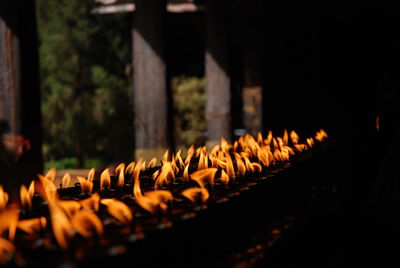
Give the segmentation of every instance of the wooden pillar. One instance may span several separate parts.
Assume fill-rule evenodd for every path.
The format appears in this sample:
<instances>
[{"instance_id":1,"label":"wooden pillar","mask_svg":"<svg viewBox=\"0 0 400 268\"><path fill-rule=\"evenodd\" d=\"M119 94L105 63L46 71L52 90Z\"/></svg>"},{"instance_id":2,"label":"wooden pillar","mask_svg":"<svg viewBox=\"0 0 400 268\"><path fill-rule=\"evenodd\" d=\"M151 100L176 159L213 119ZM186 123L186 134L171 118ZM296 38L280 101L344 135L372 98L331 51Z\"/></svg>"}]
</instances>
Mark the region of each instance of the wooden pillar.
<instances>
[{"instance_id":1,"label":"wooden pillar","mask_svg":"<svg viewBox=\"0 0 400 268\"><path fill-rule=\"evenodd\" d=\"M164 20L165 19L166 5L165 1L155 0L137 0L133 26L133 84L135 140L135 155L136 159L141 157L148 159L154 156L161 156L164 151L168 148L168 106L166 76L166 66L163 48Z\"/></svg>"},{"instance_id":2,"label":"wooden pillar","mask_svg":"<svg viewBox=\"0 0 400 268\"><path fill-rule=\"evenodd\" d=\"M0 132L2 144L0 150L3 150L3 162L13 171L11 177L21 179L32 179L35 174L42 171L42 155L40 97L38 51L38 45L36 25L35 4L34 0L25 1L19 0L0 1Z\"/></svg>"},{"instance_id":3,"label":"wooden pillar","mask_svg":"<svg viewBox=\"0 0 400 268\"><path fill-rule=\"evenodd\" d=\"M247 132L253 135L255 135L263 130L263 96L261 68L262 48L262 25L261 21L263 8L262 4L262 0L242 0L237 1L233 12L235 17L235 21L237 26L237 35L242 52L243 83L242 92L242 99L243 107L242 111L243 125Z\"/></svg>"},{"instance_id":4,"label":"wooden pillar","mask_svg":"<svg viewBox=\"0 0 400 268\"><path fill-rule=\"evenodd\" d=\"M206 0L206 48L205 63L206 85L206 115L208 139L207 143L211 146L218 142L222 136L231 141L231 98L229 68L228 59L228 8L227 1L219 0Z\"/></svg>"},{"instance_id":5,"label":"wooden pillar","mask_svg":"<svg viewBox=\"0 0 400 268\"><path fill-rule=\"evenodd\" d=\"M263 103L262 84L260 76L260 70L259 55L256 53L248 53L244 52L244 85L242 93L243 105L243 122L246 132L256 136L258 132L262 132L263 126Z\"/></svg>"}]
</instances>

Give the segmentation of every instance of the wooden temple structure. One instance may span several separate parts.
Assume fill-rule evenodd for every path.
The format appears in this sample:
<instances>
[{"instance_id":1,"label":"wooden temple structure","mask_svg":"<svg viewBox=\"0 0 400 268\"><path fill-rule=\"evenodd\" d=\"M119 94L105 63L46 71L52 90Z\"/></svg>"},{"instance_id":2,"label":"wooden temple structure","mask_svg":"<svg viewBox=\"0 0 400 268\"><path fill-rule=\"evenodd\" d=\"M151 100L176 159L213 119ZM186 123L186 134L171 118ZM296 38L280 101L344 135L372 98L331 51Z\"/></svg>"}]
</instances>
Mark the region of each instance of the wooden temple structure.
<instances>
[{"instance_id":1,"label":"wooden temple structure","mask_svg":"<svg viewBox=\"0 0 400 268\"><path fill-rule=\"evenodd\" d=\"M232 41L230 30L233 24L240 25L237 30L245 42L239 42L241 52L240 59L243 78L242 88L243 104L243 125L249 132L254 134L262 129L262 82L259 68L261 55L260 42L261 19L259 15L262 1L258 0L203 0L97 0L91 15L98 15L122 12L134 12L132 24L132 49L135 146L135 157L146 157L159 155L171 146L171 139L169 123L171 111L170 91L167 79L168 66L165 57L165 17L167 13L200 12L204 13L205 44L204 60L206 83L206 104L207 138L208 144L214 144L222 137L232 139L232 83L229 48ZM19 150L18 140L29 142L29 162L33 163L37 170L41 170L41 139L40 90L38 66L38 45L35 12L35 1L16 1L1 1L0 12L0 115L3 144L14 150Z\"/></svg>"}]
</instances>

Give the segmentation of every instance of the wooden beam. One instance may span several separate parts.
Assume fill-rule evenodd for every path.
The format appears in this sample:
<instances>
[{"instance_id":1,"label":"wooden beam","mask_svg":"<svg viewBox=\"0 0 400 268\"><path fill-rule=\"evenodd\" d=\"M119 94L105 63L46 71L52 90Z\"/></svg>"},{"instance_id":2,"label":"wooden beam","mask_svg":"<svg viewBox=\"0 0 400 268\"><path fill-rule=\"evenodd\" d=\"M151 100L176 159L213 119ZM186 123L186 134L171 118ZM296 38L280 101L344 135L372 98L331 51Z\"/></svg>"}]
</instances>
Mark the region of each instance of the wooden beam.
<instances>
[{"instance_id":1,"label":"wooden beam","mask_svg":"<svg viewBox=\"0 0 400 268\"><path fill-rule=\"evenodd\" d=\"M142 157L147 158L155 156L161 156L163 152L167 149L169 144L168 127L168 105L166 75L166 66L164 54L163 43L165 8L165 1L155 0L137 0L136 5L137 9L134 17L133 32L133 63L134 69L133 76L133 85L135 140L135 157L138 158Z\"/></svg>"},{"instance_id":2,"label":"wooden beam","mask_svg":"<svg viewBox=\"0 0 400 268\"><path fill-rule=\"evenodd\" d=\"M136 5L133 3L125 3L123 4L103 5L95 8L90 12L93 14L110 14L130 12L135 12L136 10ZM204 11L205 7L202 5L200 5L192 3L168 3L165 8L167 12L172 13L182 13L197 12Z\"/></svg>"},{"instance_id":3,"label":"wooden beam","mask_svg":"<svg viewBox=\"0 0 400 268\"><path fill-rule=\"evenodd\" d=\"M42 172L42 152L40 98L38 52L38 42L36 28L35 4L33 0L28 1L17 0L13 1L0 1L0 120L3 126L2 132L2 148L10 155L3 161L8 161L9 168L14 172L10 177L20 180L32 179L38 172Z\"/></svg>"},{"instance_id":4,"label":"wooden beam","mask_svg":"<svg viewBox=\"0 0 400 268\"><path fill-rule=\"evenodd\" d=\"M206 48L205 63L206 85L206 116L207 126L208 144L211 146L217 143L223 137L229 140L231 139L231 100L230 79L228 61L228 37L227 24L228 17L225 1L221 0L208 0L206 3Z\"/></svg>"}]
</instances>

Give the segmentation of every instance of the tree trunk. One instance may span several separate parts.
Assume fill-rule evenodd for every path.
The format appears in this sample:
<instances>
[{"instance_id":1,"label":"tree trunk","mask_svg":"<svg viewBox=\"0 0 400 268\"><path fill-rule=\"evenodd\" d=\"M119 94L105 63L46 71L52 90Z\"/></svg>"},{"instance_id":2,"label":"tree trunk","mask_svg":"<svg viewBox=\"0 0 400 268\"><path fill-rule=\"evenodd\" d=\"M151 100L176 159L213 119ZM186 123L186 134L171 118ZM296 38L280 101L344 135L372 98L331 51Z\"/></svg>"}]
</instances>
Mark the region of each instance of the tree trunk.
<instances>
[{"instance_id":1,"label":"tree trunk","mask_svg":"<svg viewBox=\"0 0 400 268\"><path fill-rule=\"evenodd\" d=\"M205 63L206 85L206 114L208 139L207 143L211 146L219 142L221 136L231 141L231 99L230 82L228 58L228 34L227 30L228 22L227 6L226 1L218 0L210 0L206 2L206 50Z\"/></svg>"},{"instance_id":2,"label":"tree trunk","mask_svg":"<svg viewBox=\"0 0 400 268\"><path fill-rule=\"evenodd\" d=\"M166 6L165 1L153 0L138 0L136 3L136 11L134 15L133 36L133 59L134 111L135 141L135 157L148 159L154 156L160 156L168 147L168 106L166 76L166 66L163 48L163 40L165 9Z\"/></svg>"}]
</instances>

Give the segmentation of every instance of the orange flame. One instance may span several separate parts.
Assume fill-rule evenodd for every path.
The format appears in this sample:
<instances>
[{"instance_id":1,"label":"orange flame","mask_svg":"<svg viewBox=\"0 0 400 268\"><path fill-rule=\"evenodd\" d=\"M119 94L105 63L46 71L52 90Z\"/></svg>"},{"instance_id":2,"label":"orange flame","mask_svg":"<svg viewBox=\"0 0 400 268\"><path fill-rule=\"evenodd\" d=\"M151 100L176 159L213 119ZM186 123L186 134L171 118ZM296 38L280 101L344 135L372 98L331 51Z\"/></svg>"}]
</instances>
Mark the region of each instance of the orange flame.
<instances>
[{"instance_id":1,"label":"orange flame","mask_svg":"<svg viewBox=\"0 0 400 268\"><path fill-rule=\"evenodd\" d=\"M252 172L256 172L260 173L262 171L262 167L259 163L253 162L251 163L252 169L251 167Z\"/></svg>"},{"instance_id":2,"label":"orange flame","mask_svg":"<svg viewBox=\"0 0 400 268\"><path fill-rule=\"evenodd\" d=\"M201 188L190 188L183 190L181 194L185 197L187 198L194 203L196 202L196 199L200 197L200 198L203 204L204 203L208 200L209 196L209 193L207 189Z\"/></svg>"},{"instance_id":3,"label":"orange flame","mask_svg":"<svg viewBox=\"0 0 400 268\"><path fill-rule=\"evenodd\" d=\"M293 144L298 144L299 142L299 137L295 131L293 129L290 133L290 137Z\"/></svg>"},{"instance_id":4,"label":"orange flame","mask_svg":"<svg viewBox=\"0 0 400 268\"><path fill-rule=\"evenodd\" d=\"M258 132L257 137L257 143L259 144L263 144L263 140L262 133L260 132Z\"/></svg>"},{"instance_id":5,"label":"orange flame","mask_svg":"<svg viewBox=\"0 0 400 268\"><path fill-rule=\"evenodd\" d=\"M31 199L33 198L35 191L35 182L36 181L32 180L28 188L28 192Z\"/></svg>"},{"instance_id":6,"label":"orange flame","mask_svg":"<svg viewBox=\"0 0 400 268\"><path fill-rule=\"evenodd\" d=\"M228 175L230 178L234 178L236 177L235 174L233 163L231 156L230 157L229 153L227 153L225 154L226 164L226 171Z\"/></svg>"},{"instance_id":7,"label":"orange flame","mask_svg":"<svg viewBox=\"0 0 400 268\"><path fill-rule=\"evenodd\" d=\"M327 138L328 138L328 136L326 132L322 129L320 129L315 135L315 139L320 142L321 142Z\"/></svg>"},{"instance_id":8,"label":"orange flame","mask_svg":"<svg viewBox=\"0 0 400 268\"><path fill-rule=\"evenodd\" d=\"M257 154L258 159L266 166L269 167L273 160L273 155L272 153L269 145L267 145L262 147L261 147Z\"/></svg>"},{"instance_id":9,"label":"orange flame","mask_svg":"<svg viewBox=\"0 0 400 268\"><path fill-rule=\"evenodd\" d=\"M46 201L50 204L54 204L58 198L57 193L57 189L53 182L46 177L39 174L38 176L40 181L40 183L39 184L35 184L34 189L38 191L39 195Z\"/></svg>"},{"instance_id":10,"label":"orange flame","mask_svg":"<svg viewBox=\"0 0 400 268\"><path fill-rule=\"evenodd\" d=\"M223 169L221 172L221 177L219 179L223 184L227 185L229 182L229 177L225 171Z\"/></svg>"},{"instance_id":11,"label":"orange flame","mask_svg":"<svg viewBox=\"0 0 400 268\"><path fill-rule=\"evenodd\" d=\"M284 129L284 133L282 139L284 144L287 145L288 145L288 133L286 129Z\"/></svg>"},{"instance_id":12,"label":"orange flame","mask_svg":"<svg viewBox=\"0 0 400 268\"><path fill-rule=\"evenodd\" d=\"M57 206L51 205L49 206L50 216L50 217L52 225L53 233L58 244L62 249L67 249L68 247L68 239L72 237L73 235L73 227L67 216L61 208Z\"/></svg>"},{"instance_id":13,"label":"orange flame","mask_svg":"<svg viewBox=\"0 0 400 268\"><path fill-rule=\"evenodd\" d=\"M54 168L50 168L52 169L48 170L47 174L46 172L45 178L51 181L52 182L56 181L55 180L56 174L56 169Z\"/></svg>"},{"instance_id":14,"label":"orange flame","mask_svg":"<svg viewBox=\"0 0 400 268\"><path fill-rule=\"evenodd\" d=\"M10 255L14 253L15 251L15 247L13 243L1 237L0 238L0 264L4 264L9 260L8 255Z\"/></svg>"},{"instance_id":15,"label":"orange flame","mask_svg":"<svg viewBox=\"0 0 400 268\"><path fill-rule=\"evenodd\" d=\"M91 169L90 169L89 173L88 171L87 179L89 182L93 182L93 181L95 174L95 169L93 168Z\"/></svg>"},{"instance_id":16,"label":"orange flame","mask_svg":"<svg viewBox=\"0 0 400 268\"><path fill-rule=\"evenodd\" d=\"M90 181L83 177L79 176L77 176L77 178L80 184L82 192L85 193L91 193L93 188L93 182Z\"/></svg>"},{"instance_id":17,"label":"orange flame","mask_svg":"<svg viewBox=\"0 0 400 268\"><path fill-rule=\"evenodd\" d=\"M184 168L185 167L185 163L183 161L181 157L181 150L178 150L178 151L175 156L175 160L178 161L179 165L180 168Z\"/></svg>"},{"instance_id":18,"label":"orange flame","mask_svg":"<svg viewBox=\"0 0 400 268\"><path fill-rule=\"evenodd\" d=\"M6 208L9 197L8 193L3 190L3 187L4 186L0 185L0 211L1 211Z\"/></svg>"},{"instance_id":19,"label":"orange flame","mask_svg":"<svg viewBox=\"0 0 400 268\"><path fill-rule=\"evenodd\" d=\"M125 163L122 163L118 165L115 170L115 173L119 173L118 175L117 186L119 187L123 187L125 179L124 175L125 173Z\"/></svg>"},{"instance_id":20,"label":"orange flame","mask_svg":"<svg viewBox=\"0 0 400 268\"><path fill-rule=\"evenodd\" d=\"M109 189L111 184L111 179L109 171L109 169L107 168L101 173L100 180L100 189Z\"/></svg>"},{"instance_id":21,"label":"orange flame","mask_svg":"<svg viewBox=\"0 0 400 268\"><path fill-rule=\"evenodd\" d=\"M245 175L246 169L245 165L240 155L236 152L234 152L235 160L236 160L237 170L238 173L243 175L244 173Z\"/></svg>"},{"instance_id":22,"label":"orange flame","mask_svg":"<svg viewBox=\"0 0 400 268\"><path fill-rule=\"evenodd\" d=\"M164 162L161 168L161 170L155 182L155 188L158 189L158 187L164 184L165 183L169 183L174 180L175 180L175 174L172 167L171 162Z\"/></svg>"},{"instance_id":23,"label":"orange flame","mask_svg":"<svg viewBox=\"0 0 400 268\"><path fill-rule=\"evenodd\" d=\"M220 147L222 151L227 152L228 152L231 146L229 144L227 140L223 137L221 137L220 143Z\"/></svg>"},{"instance_id":24,"label":"orange flame","mask_svg":"<svg viewBox=\"0 0 400 268\"><path fill-rule=\"evenodd\" d=\"M77 211L81 209L81 204L79 201L71 200L60 200L58 203L58 204L64 211L68 217L72 217Z\"/></svg>"},{"instance_id":25,"label":"orange flame","mask_svg":"<svg viewBox=\"0 0 400 268\"><path fill-rule=\"evenodd\" d=\"M198 170L190 175L190 178L195 181L199 184L201 188L205 188L206 186L206 182L211 183L209 184L214 185L214 178L216 173L218 169L214 168L208 168L206 169Z\"/></svg>"},{"instance_id":26,"label":"orange flame","mask_svg":"<svg viewBox=\"0 0 400 268\"><path fill-rule=\"evenodd\" d=\"M264 142L265 145L271 145L271 143L273 139L273 135L271 129L268 133L267 138Z\"/></svg>"},{"instance_id":27,"label":"orange flame","mask_svg":"<svg viewBox=\"0 0 400 268\"><path fill-rule=\"evenodd\" d=\"M186 181L190 180L189 179L189 165L188 163L185 167L183 174L183 179Z\"/></svg>"},{"instance_id":28,"label":"orange flame","mask_svg":"<svg viewBox=\"0 0 400 268\"><path fill-rule=\"evenodd\" d=\"M166 150L166 151L163 155L161 159L162 162L167 162L168 161L169 151L170 150Z\"/></svg>"},{"instance_id":29,"label":"orange flame","mask_svg":"<svg viewBox=\"0 0 400 268\"><path fill-rule=\"evenodd\" d=\"M98 211L99 209L100 196L99 193L95 193L90 197L86 199L80 201L81 204L83 208L87 210Z\"/></svg>"},{"instance_id":30,"label":"orange flame","mask_svg":"<svg viewBox=\"0 0 400 268\"><path fill-rule=\"evenodd\" d=\"M131 173L132 173L135 167L136 163L134 161L129 164L128 165L126 168L125 172L126 174Z\"/></svg>"},{"instance_id":31,"label":"orange flame","mask_svg":"<svg viewBox=\"0 0 400 268\"><path fill-rule=\"evenodd\" d=\"M30 211L32 208L32 204L31 197L28 191L28 190L25 185L21 185L20 190L20 198L21 206L24 207L28 207Z\"/></svg>"},{"instance_id":32,"label":"orange flame","mask_svg":"<svg viewBox=\"0 0 400 268\"><path fill-rule=\"evenodd\" d=\"M238 141L235 141L233 147L234 151L237 151L238 149L239 144Z\"/></svg>"},{"instance_id":33,"label":"orange flame","mask_svg":"<svg viewBox=\"0 0 400 268\"><path fill-rule=\"evenodd\" d=\"M135 197L140 196L142 195L140 186L140 182L139 177L141 170L140 166L143 161L141 158L138 162L138 164L133 171L134 185L133 189L134 195Z\"/></svg>"},{"instance_id":34,"label":"orange flame","mask_svg":"<svg viewBox=\"0 0 400 268\"><path fill-rule=\"evenodd\" d=\"M184 162L187 166L190 162L192 157L193 157L194 153L195 150L194 145L191 145L188 150L187 155Z\"/></svg>"},{"instance_id":35,"label":"orange flame","mask_svg":"<svg viewBox=\"0 0 400 268\"><path fill-rule=\"evenodd\" d=\"M84 210L80 210L72 217L71 222L72 225L77 232L81 235L86 238L88 238L96 234L101 236L102 235L104 231L103 229L103 225L101 221L97 215L91 211Z\"/></svg>"},{"instance_id":36,"label":"orange flame","mask_svg":"<svg viewBox=\"0 0 400 268\"><path fill-rule=\"evenodd\" d=\"M40 231L45 229L47 224L46 218L44 217L37 217L39 218L26 219L18 221L17 228L23 231L28 234L32 234Z\"/></svg>"},{"instance_id":37,"label":"orange flame","mask_svg":"<svg viewBox=\"0 0 400 268\"><path fill-rule=\"evenodd\" d=\"M127 224L133 220L133 215L129 207L124 203L116 199L112 198L108 199L103 199L100 201L103 205L107 206L107 210L110 215L111 215L120 222L123 223Z\"/></svg>"},{"instance_id":38,"label":"orange flame","mask_svg":"<svg viewBox=\"0 0 400 268\"><path fill-rule=\"evenodd\" d=\"M1 212L0 217L0 236L6 231L8 231L8 237L10 241L14 240L16 230L19 217L19 213L15 207L10 207L12 208L8 208Z\"/></svg>"},{"instance_id":39,"label":"orange flame","mask_svg":"<svg viewBox=\"0 0 400 268\"><path fill-rule=\"evenodd\" d=\"M156 166L157 162L157 158L155 157L154 157L149 161L148 166L148 168L152 168Z\"/></svg>"},{"instance_id":40,"label":"orange flame","mask_svg":"<svg viewBox=\"0 0 400 268\"><path fill-rule=\"evenodd\" d=\"M307 138L306 141L308 145L310 148L314 146L314 142L313 138Z\"/></svg>"},{"instance_id":41,"label":"orange flame","mask_svg":"<svg viewBox=\"0 0 400 268\"><path fill-rule=\"evenodd\" d=\"M147 211L153 214L159 211L165 212L167 210L168 206L167 207L167 202L174 200L173 199L172 193L170 191L162 190L154 190L156 191L151 191L147 192L143 195L137 196L135 196L137 204Z\"/></svg>"},{"instance_id":42,"label":"orange flame","mask_svg":"<svg viewBox=\"0 0 400 268\"><path fill-rule=\"evenodd\" d=\"M208 167L208 158L206 154L202 151L201 151L199 156L198 169L198 170L203 169L209 168Z\"/></svg>"},{"instance_id":43,"label":"orange flame","mask_svg":"<svg viewBox=\"0 0 400 268\"><path fill-rule=\"evenodd\" d=\"M295 149L300 152L307 150L307 145L303 144L294 144Z\"/></svg>"},{"instance_id":44,"label":"orange flame","mask_svg":"<svg viewBox=\"0 0 400 268\"><path fill-rule=\"evenodd\" d=\"M69 186L70 180L71 182L71 177L69 173L67 173L69 172L65 173L63 177L61 183L61 187L59 188L68 188Z\"/></svg>"},{"instance_id":45,"label":"orange flame","mask_svg":"<svg viewBox=\"0 0 400 268\"><path fill-rule=\"evenodd\" d=\"M209 157L209 158L211 162L211 167L216 168L218 168L219 164L218 157L213 155L214 154L210 154Z\"/></svg>"}]
</instances>

